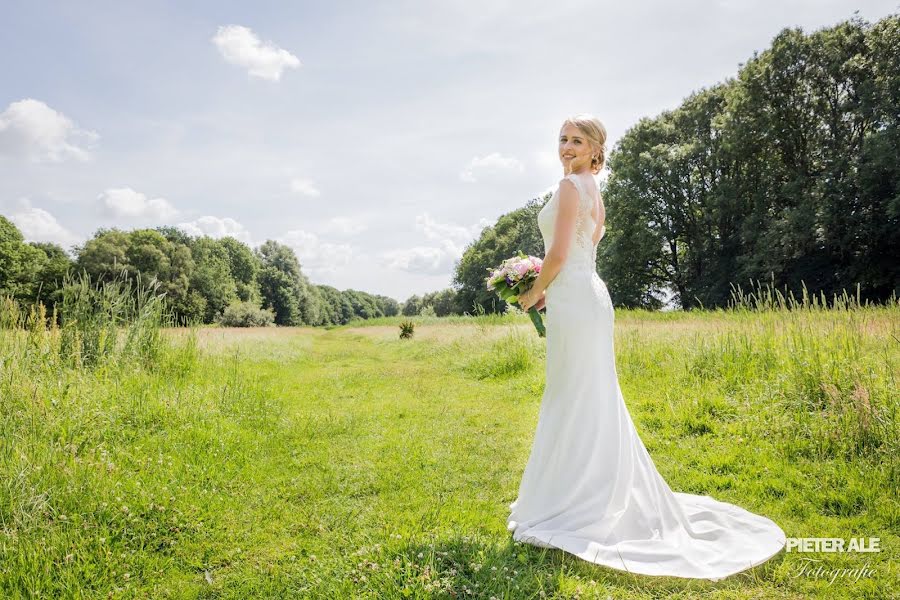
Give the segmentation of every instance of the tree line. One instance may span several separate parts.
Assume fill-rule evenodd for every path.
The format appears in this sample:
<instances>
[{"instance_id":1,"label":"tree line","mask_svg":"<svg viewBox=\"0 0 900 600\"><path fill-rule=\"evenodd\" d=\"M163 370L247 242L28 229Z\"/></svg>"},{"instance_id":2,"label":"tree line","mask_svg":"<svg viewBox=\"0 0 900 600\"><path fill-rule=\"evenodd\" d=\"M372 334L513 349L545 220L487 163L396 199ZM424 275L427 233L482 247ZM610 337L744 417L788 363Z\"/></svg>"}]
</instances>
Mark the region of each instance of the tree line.
<instances>
[{"instance_id":1,"label":"tree line","mask_svg":"<svg viewBox=\"0 0 900 600\"><path fill-rule=\"evenodd\" d=\"M392 298L350 289L341 291L331 286L312 284L302 271L299 261L290 247L270 239L254 250L232 237L216 239L206 236L193 237L174 227L125 231L113 228L97 230L92 238L74 248L74 260L60 246L51 243L25 242L22 234L9 219L0 215L0 297L10 297L24 304L42 302L49 310L61 300L67 275L84 275L96 286L123 276L148 282L155 279L178 323L220 323L232 310L245 317L245 324L312 325L344 324L353 319L397 315L400 311L400 304Z\"/></svg>"},{"instance_id":2,"label":"tree line","mask_svg":"<svg viewBox=\"0 0 900 600\"><path fill-rule=\"evenodd\" d=\"M681 308L725 306L734 286L763 281L801 295L802 288L830 299L846 290L876 303L900 294L900 16L892 15L872 24L857 18L806 35L799 28L780 31L769 49L753 55L733 79L689 95L678 108L639 121L623 135L609 155L610 175L602 192L607 210L607 233L598 248L598 269L618 306L660 308L668 291ZM544 251L535 216L550 196L546 196L504 216L468 247L457 266L454 281L462 306L480 305L489 312L504 309L482 284L486 269L518 251L541 256Z\"/></svg>"}]
</instances>

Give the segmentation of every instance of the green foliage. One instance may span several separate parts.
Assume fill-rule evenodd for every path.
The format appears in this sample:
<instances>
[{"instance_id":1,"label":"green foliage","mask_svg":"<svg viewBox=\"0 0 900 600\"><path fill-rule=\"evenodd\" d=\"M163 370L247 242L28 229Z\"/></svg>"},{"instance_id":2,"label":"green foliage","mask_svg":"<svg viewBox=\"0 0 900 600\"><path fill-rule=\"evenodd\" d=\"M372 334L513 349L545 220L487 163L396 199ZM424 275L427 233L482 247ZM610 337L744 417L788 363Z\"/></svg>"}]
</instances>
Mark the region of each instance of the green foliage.
<instances>
[{"instance_id":1,"label":"green foliage","mask_svg":"<svg viewBox=\"0 0 900 600\"><path fill-rule=\"evenodd\" d=\"M199 290L192 288L191 279L196 266L190 247L183 244L180 237L167 237L165 231L141 229L128 232L117 229L99 229L92 238L76 249L77 257L75 264L76 271L86 273L94 283L115 279L123 269L132 277L140 276L146 283L155 280L159 282L159 292L165 294L165 301L173 311L179 323L191 323L203 320L207 307L207 300Z\"/></svg>"},{"instance_id":2,"label":"green foliage","mask_svg":"<svg viewBox=\"0 0 900 600\"><path fill-rule=\"evenodd\" d=\"M323 312L322 307L323 297L318 289L310 283L306 276L302 273L299 261L293 251L287 246L269 239L255 251L262 266L258 276L264 307L273 309L275 316L275 322L280 325L317 325L323 322Z\"/></svg>"},{"instance_id":3,"label":"green foliage","mask_svg":"<svg viewBox=\"0 0 900 600\"><path fill-rule=\"evenodd\" d=\"M231 259L232 255L227 246L220 241L207 236L192 239L190 249L195 265L190 277L190 287L199 292L205 300L204 322L213 322L220 316L227 306L238 299L236 283L231 271Z\"/></svg>"},{"instance_id":4,"label":"green foliage","mask_svg":"<svg viewBox=\"0 0 900 600\"><path fill-rule=\"evenodd\" d=\"M322 325L345 324L356 318L368 319L400 314L400 304L390 297L353 290L340 291L330 286L313 285L302 272L296 256L289 247L269 241L255 252L235 238L192 237L178 228L168 226L139 230L98 229L92 238L76 249L77 259L73 262L58 245L44 243L25 243L20 232L8 219L0 217L0 293L25 303L40 301L50 308L62 301L61 287L64 276L71 272L82 273L96 283L115 280L123 271L129 278L155 282L179 325L218 322L229 306L238 302L247 303L231 311L227 322L264 323L266 314L249 308L263 304L275 314L277 323L283 325Z\"/></svg>"},{"instance_id":5,"label":"green foliage","mask_svg":"<svg viewBox=\"0 0 900 600\"><path fill-rule=\"evenodd\" d=\"M628 306L657 307L663 288L670 288L683 308L726 305L732 284L771 277L776 285L799 291L802 283L830 298L858 285L863 298L881 301L900 291L900 166L896 158L900 132L897 107L900 82L897 53L900 16L893 15L871 25L857 18L804 36L800 29L785 29L774 39L772 47L748 61L734 79L690 95L679 108L639 122L623 136L610 158L611 177L606 195L608 240L600 246L600 264L615 302Z\"/></svg>"},{"instance_id":6,"label":"green foliage","mask_svg":"<svg viewBox=\"0 0 900 600\"><path fill-rule=\"evenodd\" d=\"M48 268L49 259L41 249L25 243L22 234L12 222L0 215L0 296L6 295L26 301L34 301L37 297L43 272Z\"/></svg>"},{"instance_id":7,"label":"green foliage","mask_svg":"<svg viewBox=\"0 0 900 600\"><path fill-rule=\"evenodd\" d=\"M262 327L274 324L275 314L269 309L263 309L251 302L237 302L228 306L218 321L221 326L228 327Z\"/></svg>"},{"instance_id":8,"label":"green foliage","mask_svg":"<svg viewBox=\"0 0 900 600\"><path fill-rule=\"evenodd\" d=\"M399 337L402 339L409 339L413 337L414 333L414 329L415 325L413 321L402 321L399 325L401 331L400 332Z\"/></svg>"},{"instance_id":9,"label":"green foliage","mask_svg":"<svg viewBox=\"0 0 900 600\"><path fill-rule=\"evenodd\" d=\"M217 241L227 254L230 273L236 284L236 292L239 299L245 302L259 302L261 298L256 278L260 267L259 261L250 248L233 237L224 237Z\"/></svg>"},{"instance_id":10,"label":"green foliage","mask_svg":"<svg viewBox=\"0 0 900 600\"><path fill-rule=\"evenodd\" d=\"M414 314L423 314L422 311L427 306L431 307L430 315L441 317L453 314L461 314L464 312L459 305L459 294L454 288L447 288L446 289L427 293L420 298L417 296L412 296L407 302L413 302L417 310ZM412 305L409 310L412 311Z\"/></svg>"},{"instance_id":11,"label":"green foliage","mask_svg":"<svg viewBox=\"0 0 900 600\"><path fill-rule=\"evenodd\" d=\"M84 272L79 276L66 276L61 292L62 299L58 306L61 321L60 354L75 367L91 367L110 361L125 363L133 361L154 364L162 346L159 330L161 326L173 324L173 316L167 311L163 294L158 293L159 283L155 280L148 284L143 283L140 276L130 277L124 268L115 278L95 283Z\"/></svg>"},{"instance_id":12,"label":"green foliage","mask_svg":"<svg viewBox=\"0 0 900 600\"><path fill-rule=\"evenodd\" d=\"M495 267L504 260L521 252L527 255L543 256L543 243L537 225L537 214L550 198L549 194L530 201L522 208L502 216L494 226L484 228L479 237L466 248L456 267L453 279L453 286L457 291L454 298L446 303L456 311L473 314L480 309L496 313L502 313L507 303L496 296L493 291L486 289L484 280L487 269Z\"/></svg>"},{"instance_id":13,"label":"green foliage","mask_svg":"<svg viewBox=\"0 0 900 600\"><path fill-rule=\"evenodd\" d=\"M401 312L402 316L414 316L419 314L422 303L422 299L417 295L411 295L404 303Z\"/></svg>"},{"instance_id":14,"label":"green foliage","mask_svg":"<svg viewBox=\"0 0 900 600\"><path fill-rule=\"evenodd\" d=\"M732 286L743 282L769 279L798 293L803 285L830 298L860 286L861 297L881 302L900 292L900 163L896 159L900 142L900 15L891 15L872 25L858 18L805 35L800 29L783 29L767 50L751 57L734 78L689 95L678 108L641 120L625 133L609 156L610 177L603 191L608 231L598 247L598 267L617 306L659 309L671 296L681 308L720 307L728 303ZM535 218L547 196L501 218L465 250L454 275L458 310L501 312L506 308L484 288L482 273L518 251L541 256L545 252ZM409 298L403 314L418 314L421 298Z\"/></svg>"},{"instance_id":15,"label":"green foliage","mask_svg":"<svg viewBox=\"0 0 900 600\"><path fill-rule=\"evenodd\" d=\"M34 300L49 307L54 305L61 300L61 292L65 277L74 268L74 262L59 245L43 242L30 242L30 245L42 251L47 258L37 276L37 290Z\"/></svg>"}]
</instances>

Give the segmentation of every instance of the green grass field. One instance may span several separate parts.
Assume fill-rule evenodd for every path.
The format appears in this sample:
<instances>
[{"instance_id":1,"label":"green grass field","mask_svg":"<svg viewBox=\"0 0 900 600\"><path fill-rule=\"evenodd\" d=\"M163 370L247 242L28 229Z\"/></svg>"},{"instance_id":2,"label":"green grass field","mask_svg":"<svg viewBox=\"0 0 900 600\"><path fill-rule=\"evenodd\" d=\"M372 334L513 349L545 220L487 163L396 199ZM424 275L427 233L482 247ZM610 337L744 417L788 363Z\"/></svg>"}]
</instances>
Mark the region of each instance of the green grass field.
<instances>
[{"instance_id":1,"label":"green grass field","mask_svg":"<svg viewBox=\"0 0 900 600\"><path fill-rule=\"evenodd\" d=\"M299 328L166 330L151 354L110 353L89 365L67 362L59 330L0 331L0 597L111 598L891 598L899 594L897 560L900 541L900 441L897 382L900 359L900 308L844 310L616 313L617 369L627 405L656 466L674 490L710 495L770 517L791 537L880 537L881 553L781 553L763 565L719 582L637 576L594 565L562 552L513 543L504 523L530 449L543 388L544 345L525 316L418 319L413 339L400 340L397 317L330 329ZM832 569L867 567L864 576L830 574ZM816 577L809 564L824 567Z\"/></svg>"}]
</instances>

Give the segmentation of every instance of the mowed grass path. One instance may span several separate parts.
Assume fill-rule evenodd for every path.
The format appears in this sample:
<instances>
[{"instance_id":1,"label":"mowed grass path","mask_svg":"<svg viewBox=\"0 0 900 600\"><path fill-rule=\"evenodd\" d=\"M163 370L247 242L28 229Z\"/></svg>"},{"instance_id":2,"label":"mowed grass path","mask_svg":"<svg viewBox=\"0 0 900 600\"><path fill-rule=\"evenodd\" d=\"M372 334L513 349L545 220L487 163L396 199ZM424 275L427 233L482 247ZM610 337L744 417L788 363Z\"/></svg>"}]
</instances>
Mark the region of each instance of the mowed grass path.
<instances>
[{"instance_id":1,"label":"mowed grass path","mask_svg":"<svg viewBox=\"0 0 900 600\"><path fill-rule=\"evenodd\" d=\"M413 340L399 340L397 323L332 329L198 330L196 354L187 345L169 352L157 369L126 369L107 364L93 373L67 372L36 382L5 406L0 591L4 597L291 598L415 598L430 597L519 598L885 598L897 593L898 509L895 466L884 458L886 436L896 424L896 412L897 310L856 315L808 314L809 327L779 313L754 317L717 313L677 314L617 313L617 367L627 405L656 466L674 490L705 494L769 516L792 537L880 537L879 554L780 554L763 565L719 582L636 576L594 565L562 552L513 543L504 523L530 449L543 388L543 342L525 319L420 322ZM821 379L851 359L860 365L856 388L834 387L844 396L865 385L872 418L887 419L874 434L875 450L848 454L843 438L822 446L833 425L857 423L835 409L831 421L797 417L798 369L814 370ZM801 331L817 355L833 353L834 365L797 362L791 336ZM825 569L869 567L863 577L797 574L810 559ZM174 330L169 337L180 344L188 335Z\"/></svg>"}]
</instances>

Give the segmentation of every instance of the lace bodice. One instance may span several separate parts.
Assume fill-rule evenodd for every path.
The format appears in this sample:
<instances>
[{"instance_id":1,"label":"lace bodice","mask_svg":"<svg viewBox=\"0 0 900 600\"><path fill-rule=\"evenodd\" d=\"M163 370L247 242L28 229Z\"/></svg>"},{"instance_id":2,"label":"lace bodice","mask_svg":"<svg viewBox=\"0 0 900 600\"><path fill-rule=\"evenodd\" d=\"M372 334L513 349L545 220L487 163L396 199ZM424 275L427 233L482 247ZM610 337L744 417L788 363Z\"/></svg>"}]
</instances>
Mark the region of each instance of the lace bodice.
<instances>
[{"instance_id":1,"label":"lace bodice","mask_svg":"<svg viewBox=\"0 0 900 600\"><path fill-rule=\"evenodd\" d=\"M596 224L591 213L594 200L593 196L584 188L582 180L574 173L565 176L574 183L578 191L579 199L575 230L566 260L562 269L566 271L579 270L587 270L591 272L596 272L596 252L598 243L593 243L592 239ZM539 229L544 243L545 255L552 245L559 202L559 186L550 199L539 212L537 217Z\"/></svg>"}]
</instances>

